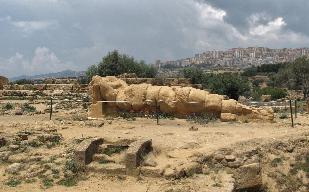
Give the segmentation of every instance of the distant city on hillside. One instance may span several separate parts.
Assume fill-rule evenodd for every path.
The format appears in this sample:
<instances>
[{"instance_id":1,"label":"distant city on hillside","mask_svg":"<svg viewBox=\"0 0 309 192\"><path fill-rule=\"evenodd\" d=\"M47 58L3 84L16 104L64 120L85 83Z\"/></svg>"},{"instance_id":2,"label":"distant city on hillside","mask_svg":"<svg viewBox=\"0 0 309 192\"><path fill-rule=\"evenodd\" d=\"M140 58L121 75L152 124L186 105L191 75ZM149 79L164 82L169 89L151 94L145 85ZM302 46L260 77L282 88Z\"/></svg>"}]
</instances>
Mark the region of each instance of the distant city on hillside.
<instances>
[{"instance_id":1,"label":"distant city on hillside","mask_svg":"<svg viewBox=\"0 0 309 192\"><path fill-rule=\"evenodd\" d=\"M298 58L302 56L309 56L309 48L297 48L293 49L291 48L277 49L273 49L262 47L250 47L246 48L234 48L224 51L220 51L216 50L212 51L207 51L203 53L194 55L196 56L189 58L181 59L173 61L169 61L163 62L159 60L155 63L159 68L163 67L164 68L185 67L187 66L196 65L207 68L235 68L242 69L254 66L258 66L264 64L273 64L278 63L291 62Z\"/></svg>"}]
</instances>

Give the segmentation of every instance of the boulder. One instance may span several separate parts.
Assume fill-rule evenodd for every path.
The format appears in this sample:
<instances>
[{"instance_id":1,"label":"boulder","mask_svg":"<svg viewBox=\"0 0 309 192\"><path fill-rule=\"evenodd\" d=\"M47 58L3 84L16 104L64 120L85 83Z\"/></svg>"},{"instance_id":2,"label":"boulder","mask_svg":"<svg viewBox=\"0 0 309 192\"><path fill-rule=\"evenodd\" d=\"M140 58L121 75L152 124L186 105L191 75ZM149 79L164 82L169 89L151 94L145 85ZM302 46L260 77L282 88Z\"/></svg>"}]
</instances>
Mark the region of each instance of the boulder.
<instances>
[{"instance_id":1,"label":"boulder","mask_svg":"<svg viewBox=\"0 0 309 192\"><path fill-rule=\"evenodd\" d=\"M253 164L245 165L238 168L235 173L234 175L235 181L235 190L237 191L241 191L252 190L260 188L262 185L262 181L261 168L259 163L255 163Z\"/></svg>"},{"instance_id":2,"label":"boulder","mask_svg":"<svg viewBox=\"0 0 309 192\"><path fill-rule=\"evenodd\" d=\"M237 116L235 114L229 113L221 113L220 121L221 120L223 122L233 122L237 120Z\"/></svg>"}]
</instances>

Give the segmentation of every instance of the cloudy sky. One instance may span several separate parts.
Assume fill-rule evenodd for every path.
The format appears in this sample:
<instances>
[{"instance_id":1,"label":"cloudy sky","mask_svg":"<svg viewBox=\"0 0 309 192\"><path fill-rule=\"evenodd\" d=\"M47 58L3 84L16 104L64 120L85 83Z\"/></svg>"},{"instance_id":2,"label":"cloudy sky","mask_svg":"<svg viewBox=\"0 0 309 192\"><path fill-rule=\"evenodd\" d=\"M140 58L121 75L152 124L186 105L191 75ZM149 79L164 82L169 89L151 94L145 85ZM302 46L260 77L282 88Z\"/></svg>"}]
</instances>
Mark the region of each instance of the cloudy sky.
<instances>
[{"instance_id":1,"label":"cloudy sky","mask_svg":"<svg viewBox=\"0 0 309 192\"><path fill-rule=\"evenodd\" d=\"M107 52L116 49L152 64L156 59L169 60L188 57L200 52L217 49L226 49L234 47L265 46L272 48L295 47L309 47L309 29L307 12L309 8L309 0L0 0L0 75L5 75L10 77L60 71L65 69L84 70L91 64L98 63Z\"/></svg>"}]
</instances>

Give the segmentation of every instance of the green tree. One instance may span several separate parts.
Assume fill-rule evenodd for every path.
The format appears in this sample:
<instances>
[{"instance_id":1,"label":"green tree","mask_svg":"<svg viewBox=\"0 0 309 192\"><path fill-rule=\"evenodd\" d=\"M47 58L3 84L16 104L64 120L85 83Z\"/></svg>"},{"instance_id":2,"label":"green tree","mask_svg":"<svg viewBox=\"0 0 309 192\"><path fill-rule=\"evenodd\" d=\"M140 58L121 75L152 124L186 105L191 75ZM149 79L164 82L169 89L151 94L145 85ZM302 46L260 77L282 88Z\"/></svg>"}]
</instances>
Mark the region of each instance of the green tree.
<instances>
[{"instance_id":1,"label":"green tree","mask_svg":"<svg viewBox=\"0 0 309 192\"><path fill-rule=\"evenodd\" d=\"M228 73L220 74L209 74L205 73L200 69L194 67L184 68L183 73L185 78L189 78L193 84L202 84L203 88L209 90L214 93L225 95L232 99L238 100L239 95L248 95L250 91L250 85L248 80L244 78L237 74Z\"/></svg>"},{"instance_id":2,"label":"green tree","mask_svg":"<svg viewBox=\"0 0 309 192\"><path fill-rule=\"evenodd\" d=\"M151 78L155 77L157 73L157 69L155 67L148 65L143 61L136 61L134 58L124 54L120 54L116 49L115 51L109 52L102 60L98 65L94 65L89 67L86 73L88 77L88 78L92 78L93 75L108 76L115 76L120 75L124 73L134 73L139 77L147 77Z\"/></svg>"},{"instance_id":3,"label":"green tree","mask_svg":"<svg viewBox=\"0 0 309 192\"><path fill-rule=\"evenodd\" d=\"M183 73L184 77L190 79L193 84L203 84L204 82L204 77L205 75L202 70L195 67L190 67L183 69Z\"/></svg>"},{"instance_id":4,"label":"green tree","mask_svg":"<svg viewBox=\"0 0 309 192\"><path fill-rule=\"evenodd\" d=\"M92 65L87 69L86 74L86 75L88 82L90 82L93 76L98 75L98 69L97 65Z\"/></svg>"},{"instance_id":5,"label":"green tree","mask_svg":"<svg viewBox=\"0 0 309 192\"><path fill-rule=\"evenodd\" d=\"M243 78L237 74L227 73L223 73L225 74L212 74L207 76L209 77L204 77L205 80L203 86L204 87L210 90L215 93L225 95L232 99L238 100L239 96L244 95L248 95L250 92L250 85L248 80L244 78Z\"/></svg>"},{"instance_id":6,"label":"green tree","mask_svg":"<svg viewBox=\"0 0 309 192\"><path fill-rule=\"evenodd\" d=\"M309 91L309 59L306 57L302 57L298 59L297 59L292 66L293 76L292 76L294 80L294 86L297 90L298 89L300 88L303 92L305 98L307 98Z\"/></svg>"},{"instance_id":7,"label":"green tree","mask_svg":"<svg viewBox=\"0 0 309 192\"><path fill-rule=\"evenodd\" d=\"M302 57L297 59L293 62L285 65L285 67L279 70L278 74L275 76L275 80L274 83L276 86L285 87L295 90L302 90L305 98L307 98L309 93L309 59L306 57Z\"/></svg>"}]
</instances>

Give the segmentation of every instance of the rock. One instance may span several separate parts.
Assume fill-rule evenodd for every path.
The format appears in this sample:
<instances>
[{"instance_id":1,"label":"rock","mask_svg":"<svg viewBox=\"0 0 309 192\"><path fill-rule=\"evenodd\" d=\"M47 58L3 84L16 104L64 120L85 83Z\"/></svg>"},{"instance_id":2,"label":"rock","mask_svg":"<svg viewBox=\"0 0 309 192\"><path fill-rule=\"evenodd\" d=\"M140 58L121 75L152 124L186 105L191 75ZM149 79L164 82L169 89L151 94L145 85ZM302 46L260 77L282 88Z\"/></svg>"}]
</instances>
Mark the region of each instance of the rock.
<instances>
[{"instance_id":1,"label":"rock","mask_svg":"<svg viewBox=\"0 0 309 192\"><path fill-rule=\"evenodd\" d=\"M162 178L163 172L163 170L159 168L153 167L141 167L141 175L146 176L144 177L158 178Z\"/></svg>"},{"instance_id":2,"label":"rock","mask_svg":"<svg viewBox=\"0 0 309 192\"><path fill-rule=\"evenodd\" d=\"M5 171L10 174L16 174L22 169L23 165L20 163L14 163L10 165L6 168L6 170Z\"/></svg>"},{"instance_id":3,"label":"rock","mask_svg":"<svg viewBox=\"0 0 309 192\"><path fill-rule=\"evenodd\" d=\"M228 167L233 168L237 168L241 166L243 164L239 161L235 161L233 162L228 162L227 165Z\"/></svg>"},{"instance_id":4,"label":"rock","mask_svg":"<svg viewBox=\"0 0 309 192\"><path fill-rule=\"evenodd\" d=\"M255 164L244 165L237 169L234 175L235 181L235 189L236 191L240 191L248 189L260 188L262 185L262 179L261 168L259 163L253 163Z\"/></svg>"},{"instance_id":5,"label":"rock","mask_svg":"<svg viewBox=\"0 0 309 192\"><path fill-rule=\"evenodd\" d=\"M270 102L272 98L271 95L262 95L260 99L262 102Z\"/></svg>"},{"instance_id":6,"label":"rock","mask_svg":"<svg viewBox=\"0 0 309 192\"><path fill-rule=\"evenodd\" d=\"M164 177L168 179L179 179L185 177L190 177L194 175L194 174L198 174L203 172L203 166L200 164L196 162L187 162L189 163L181 164L173 168L168 167L170 168L165 169L164 173Z\"/></svg>"},{"instance_id":7,"label":"rock","mask_svg":"<svg viewBox=\"0 0 309 192\"><path fill-rule=\"evenodd\" d=\"M226 162L232 162L236 160L236 157L233 155L228 155L226 157L225 155L225 159L228 161Z\"/></svg>"},{"instance_id":8,"label":"rock","mask_svg":"<svg viewBox=\"0 0 309 192\"><path fill-rule=\"evenodd\" d=\"M199 174L203 172L203 166L200 164L196 162L191 162L187 163L182 166L180 166L180 170L181 169L183 170L186 177L189 177L194 175L195 174Z\"/></svg>"},{"instance_id":9,"label":"rock","mask_svg":"<svg viewBox=\"0 0 309 192\"><path fill-rule=\"evenodd\" d=\"M12 151L15 151L19 149L21 147L18 145L9 145L9 149Z\"/></svg>"},{"instance_id":10,"label":"rock","mask_svg":"<svg viewBox=\"0 0 309 192\"><path fill-rule=\"evenodd\" d=\"M5 138L4 137L0 137L0 147L1 147L5 146L7 142Z\"/></svg>"},{"instance_id":11,"label":"rock","mask_svg":"<svg viewBox=\"0 0 309 192\"><path fill-rule=\"evenodd\" d=\"M174 178L176 175L175 170L171 169L172 168L168 168L164 170L164 177L167 179Z\"/></svg>"},{"instance_id":12,"label":"rock","mask_svg":"<svg viewBox=\"0 0 309 192\"><path fill-rule=\"evenodd\" d=\"M144 166L152 167L156 167L158 165L156 161L155 160L151 158L147 158L143 163Z\"/></svg>"},{"instance_id":13,"label":"rock","mask_svg":"<svg viewBox=\"0 0 309 192\"><path fill-rule=\"evenodd\" d=\"M23 115L23 111L21 110L16 110L15 113L15 115Z\"/></svg>"},{"instance_id":14,"label":"rock","mask_svg":"<svg viewBox=\"0 0 309 192\"><path fill-rule=\"evenodd\" d=\"M202 167L202 173L205 174L209 174L209 169L207 165L205 163Z\"/></svg>"},{"instance_id":15,"label":"rock","mask_svg":"<svg viewBox=\"0 0 309 192\"><path fill-rule=\"evenodd\" d=\"M10 156L11 152L1 152L0 155L0 162L1 160L5 162L8 161L8 160Z\"/></svg>"},{"instance_id":16,"label":"rock","mask_svg":"<svg viewBox=\"0 0 309 192\"><path fill-rule=\"evenodd\" d=\"M215 154L214 157L215 160L219 162L223 160L224 159L224 155L220 154Z\"/></svg>"},{"instance_id":17,"label":"rock","mask_svg":"<svg viewBox=\"0 0 309 192\"><path fill-rule=\"evenodd\" d=\"M223 122L232 122L236 121L237 117L235 114L227 113L221 113L220 121L221 120Z\"/></svg>"},{"instance_id":18,"label":"rock","mask_svg":"<svg viewBox=\"0 0 309 192\"><path fill-rule=\"evenodd\" d=\"M189 128L189 131L198 131L198 127L192 126Z\"/></svg>"},{"instance_id":19,"label":"rock","mask_svg":"<svg viewBox=\"0 0 309 192\"><path fill-rule=\"evenodd\" d=\"M25 141L23 140L28 140L28 134L22 133L18 133L18 136L20 140Z\"/></svg>"},{"instance_id":20,"label":"rock","mask_svg":"<svg viewBox=\"0 0 309 192\"><path fill-rule=\"evenodd\" d=\"M138 140L138 141L131 143L126 153L125 159L125 163L126 167L128 170L129 171L133 169L135 169L141 165L143 161L143 157L149 153L151 150L152 152L152 140Z\"/></svg>"}]
</instances>

